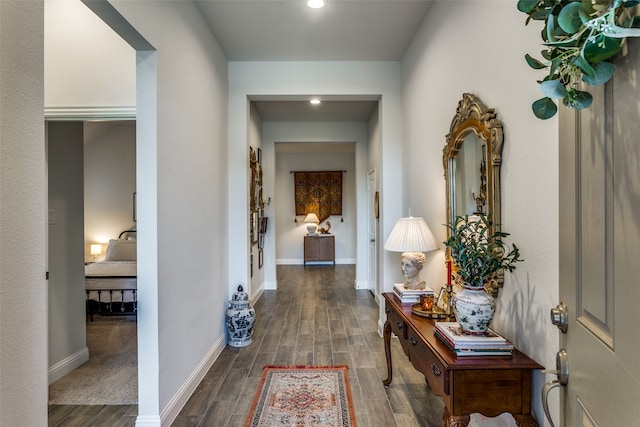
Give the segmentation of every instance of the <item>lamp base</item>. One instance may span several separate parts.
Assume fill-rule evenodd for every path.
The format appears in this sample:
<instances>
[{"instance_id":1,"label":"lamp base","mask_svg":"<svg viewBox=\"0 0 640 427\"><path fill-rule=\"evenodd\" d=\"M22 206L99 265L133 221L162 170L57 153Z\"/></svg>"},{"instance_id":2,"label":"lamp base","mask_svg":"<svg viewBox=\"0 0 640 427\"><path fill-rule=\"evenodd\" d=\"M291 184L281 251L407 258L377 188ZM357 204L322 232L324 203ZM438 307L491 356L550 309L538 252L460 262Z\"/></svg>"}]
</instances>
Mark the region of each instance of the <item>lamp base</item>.
<instances>
[{"instance_id":1,"label":"lamp base","mask_svg":"<svg viewBox=\"0 0 640 427\"><path fill-rule=\"evenodd\" d=\"M308 234L316 234L317 229L317 225L312 223L310 224L308 224L307 227Z\"/></svg>"}]
</instances>

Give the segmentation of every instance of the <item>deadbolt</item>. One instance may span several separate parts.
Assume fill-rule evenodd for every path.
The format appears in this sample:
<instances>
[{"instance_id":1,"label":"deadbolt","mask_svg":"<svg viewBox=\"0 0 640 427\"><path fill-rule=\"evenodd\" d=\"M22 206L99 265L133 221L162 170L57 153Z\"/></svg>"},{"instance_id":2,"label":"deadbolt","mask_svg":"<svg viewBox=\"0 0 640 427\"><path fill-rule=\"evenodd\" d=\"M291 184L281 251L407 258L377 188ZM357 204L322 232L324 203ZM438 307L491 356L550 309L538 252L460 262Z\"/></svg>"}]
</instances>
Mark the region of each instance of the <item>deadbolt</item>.
<instances>
[{"instance_id":1,"label":"deadbolt","mask_svg":"<svg viewBox=\"0 0 640 427\"><path fill-rule=\"evenodd\" d=\"M551 309L551 319L552 323L558 327L563 333L566 333L568 328L568 312L566 304L562 302L555 307Z\"/></svg>"}]
</instances>

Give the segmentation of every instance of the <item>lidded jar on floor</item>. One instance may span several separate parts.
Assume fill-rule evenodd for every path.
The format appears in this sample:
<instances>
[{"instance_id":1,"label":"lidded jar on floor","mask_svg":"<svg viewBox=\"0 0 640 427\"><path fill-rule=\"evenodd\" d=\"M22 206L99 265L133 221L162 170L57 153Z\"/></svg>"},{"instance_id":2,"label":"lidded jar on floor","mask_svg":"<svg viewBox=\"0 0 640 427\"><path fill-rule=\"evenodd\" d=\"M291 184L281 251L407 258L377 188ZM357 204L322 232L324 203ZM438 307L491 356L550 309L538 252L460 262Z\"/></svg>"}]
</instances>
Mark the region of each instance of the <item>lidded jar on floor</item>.
<instances>
[{"instance_id":1,"label":"lidded jar on floor","mask_svg":"<svg viewBox=\"0 0 640 427\"><path fill-rule=\"evenodd\" d=\"M251 307L248 295L243 289L242 285L238 285L237 292L234 293L230 302L230 305L226 312L226 323L229 339L228 344L233 347L244 347L250 345L252 342L253 327L255 322L255 309Z\"/></svg>"}]
</instances>

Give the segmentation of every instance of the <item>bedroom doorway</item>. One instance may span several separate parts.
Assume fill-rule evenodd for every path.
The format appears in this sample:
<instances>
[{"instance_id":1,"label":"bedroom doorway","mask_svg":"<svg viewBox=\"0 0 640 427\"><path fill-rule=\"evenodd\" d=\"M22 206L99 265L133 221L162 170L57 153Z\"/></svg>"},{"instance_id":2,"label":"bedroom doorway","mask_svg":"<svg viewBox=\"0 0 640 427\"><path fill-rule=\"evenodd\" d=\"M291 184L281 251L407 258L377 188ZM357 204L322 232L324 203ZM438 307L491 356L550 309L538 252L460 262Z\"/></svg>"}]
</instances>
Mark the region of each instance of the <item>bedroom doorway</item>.
<instances>
[{"instance_id":1,"label":"bedroom doorway","mask_svg":"<svg viewBox=\"0 0 640 427\"><path fill-rule=\"evenodd\" d=\"M118 239L121 231L136 228L133 216L133 194L135 190L136 162L135 120L98 121L47 122L47 147L49 202L48 252L50 273L48 306L49 318L49 346L50 374L49 403L70 405L137 404L137 322L135 316L95 316L92 322L86 314L85 266L105 258L109 241ZM97 383L94 378L108 378ZM95 254L98 244L101 250Z\"/></svg>"}]
</instances>

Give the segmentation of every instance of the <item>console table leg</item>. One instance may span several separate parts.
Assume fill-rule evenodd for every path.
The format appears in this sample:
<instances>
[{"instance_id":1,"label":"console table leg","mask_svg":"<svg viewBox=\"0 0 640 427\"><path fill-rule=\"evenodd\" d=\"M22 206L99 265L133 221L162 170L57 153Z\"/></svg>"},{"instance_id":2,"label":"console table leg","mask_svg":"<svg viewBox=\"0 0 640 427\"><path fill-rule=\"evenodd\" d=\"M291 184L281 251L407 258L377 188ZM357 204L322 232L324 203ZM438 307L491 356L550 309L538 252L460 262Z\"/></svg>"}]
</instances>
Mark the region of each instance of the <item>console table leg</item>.
<instances>
[{"instance_id":1,"label":"console table leg","mask_svg":"<svg viewBox=\"0 0 640 427\"><path fill-rule=\"evenodd\" d=\"M470 421L470 415L461 415L463 416L450 415L449 410L445 407L443 412L443 416L442 420L443 424L443 427L467 427Z\"/></svg>"},{"instance_id":2,"label":"console table leg","mask_svg":"<svg viewBox=\"0 0 640 427\"><path fill-rule=\"evenodd\" d=\"M387 386L391 383L392 379L392 368L391 351L390 344L392 331L391 326L388 320L386 320L384 326L383 331L383 335L385 351L387 366L387 379L383 380L383 385Z\"/></svg>"}]
</instances>

